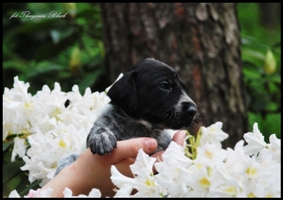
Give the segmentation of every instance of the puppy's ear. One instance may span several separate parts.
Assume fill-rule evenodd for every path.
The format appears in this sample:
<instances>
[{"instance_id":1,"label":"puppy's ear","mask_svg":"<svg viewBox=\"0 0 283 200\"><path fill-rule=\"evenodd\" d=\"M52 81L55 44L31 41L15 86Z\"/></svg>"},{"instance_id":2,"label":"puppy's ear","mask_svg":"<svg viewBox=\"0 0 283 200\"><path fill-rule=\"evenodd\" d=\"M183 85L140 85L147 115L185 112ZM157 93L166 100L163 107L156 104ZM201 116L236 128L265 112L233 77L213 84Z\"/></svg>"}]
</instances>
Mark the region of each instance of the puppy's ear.
<instances>
[{"instance_id":1,"label":"puppy's ear","mask_svg":"<svg viewBox=\"0 0 283 200\"><path fill-rule=\"evenodd\" d=\"M110 98L112 103L121 107L124 111L128 113L132 113L136 110L138 102L137 101L137 94L135 82L135 76L136 72L135 71L131 71L126 73L119 79L119 80L115 82L107 93Z\"/></svg>"}]
</instances>

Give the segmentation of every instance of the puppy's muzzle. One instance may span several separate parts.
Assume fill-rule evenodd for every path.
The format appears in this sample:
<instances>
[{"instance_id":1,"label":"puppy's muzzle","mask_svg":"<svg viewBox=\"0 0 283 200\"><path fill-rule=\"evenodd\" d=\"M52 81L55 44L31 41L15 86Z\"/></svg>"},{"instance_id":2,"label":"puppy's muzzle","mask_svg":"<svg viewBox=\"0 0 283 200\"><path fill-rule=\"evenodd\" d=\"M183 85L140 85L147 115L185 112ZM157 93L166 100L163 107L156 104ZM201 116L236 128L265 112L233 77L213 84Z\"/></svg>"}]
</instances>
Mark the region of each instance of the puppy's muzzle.
<instances>
[{"instance_id":1,"label":"puppy's muzzle","mask_svg":"<svg viewBox=\"0 0 283 200\"><path fill-rule=\"evenodd\" d=\"M178 129L185 128L189 127L192 123L197 112L197 109L195 104L191 102L182 102L181 105L181 109L176 110L176 108L175 107L165 112L165 118L166 126L169 128L174 129Z\"/></svg>"}]
</instances>

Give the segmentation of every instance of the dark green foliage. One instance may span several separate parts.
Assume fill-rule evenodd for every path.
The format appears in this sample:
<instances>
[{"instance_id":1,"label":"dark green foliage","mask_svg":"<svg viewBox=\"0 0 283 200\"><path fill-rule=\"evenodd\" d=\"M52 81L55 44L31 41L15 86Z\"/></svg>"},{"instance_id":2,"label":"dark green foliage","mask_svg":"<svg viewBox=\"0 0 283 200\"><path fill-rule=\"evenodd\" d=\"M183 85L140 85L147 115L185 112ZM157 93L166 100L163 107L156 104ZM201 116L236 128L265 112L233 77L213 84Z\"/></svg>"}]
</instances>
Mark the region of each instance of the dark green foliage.
<instances>
[{"instance_id":1,"label":"dark green foliage","mask_svg":"<svg viewBox=\"0 0 283 200\"><path fill-rule=\"evenodd\" d=\"M50 88L54 88L54 82L59 82L63 91L70 91L72 86L76 84L80 86L80 91L83 93L86 87L91 87L92 90L103 90L108 84L106 79L100 88L96 87L97 80L105 69L103 64L104 50L102 40L102 29L99 6L95 4L87 3L27 3L20 6L16 4L4 4L3 23L4 34L3 47L3 77L4 87L12 88L13 76L19 75L20 80L31 83L29 91L33 94L42 89L43 85L47 84ZM66 17L57 18L50 14L50 12L56 12L62 14L67 13ZM31 19L30 15L46 15L42 18L36 17ZM29 15L22 13L24 11L30 11ZM73 53L74 49L78 49L77 53ZM18 17L12 17L16 13ZM90 78L92 73L93 78Z\"/></svg>"},{"instance_id":2,"label":"dark green foliage","mask_svg":"<svg viewBox=\"0 0 283 200\"><path fill-rule=\"evenodd\" d=\"M271 134L275 133L279 139L281 136L281 60L281 51L280 24L277 22L277 26L272 29L268 29L260 24L259 21L260 15L257 3L238 3L238 15L241 28L242 48L243 70L246 87L247 100L249 112L248 111L249 119L249 130L252 130L253 124L257 121L260 130L265 136L266 141L268 141ZM270 66L265 67L266 63L266 55L269 50L273 55L274 61L276 61L276 68L271 69L273 65L272 60L268 59L267 62ZM279 19L280 17L280 11L278 10L281 4L276 5L274 7ZM271 70L267 70L268 67Z\"/></svg>"}]
</instances>

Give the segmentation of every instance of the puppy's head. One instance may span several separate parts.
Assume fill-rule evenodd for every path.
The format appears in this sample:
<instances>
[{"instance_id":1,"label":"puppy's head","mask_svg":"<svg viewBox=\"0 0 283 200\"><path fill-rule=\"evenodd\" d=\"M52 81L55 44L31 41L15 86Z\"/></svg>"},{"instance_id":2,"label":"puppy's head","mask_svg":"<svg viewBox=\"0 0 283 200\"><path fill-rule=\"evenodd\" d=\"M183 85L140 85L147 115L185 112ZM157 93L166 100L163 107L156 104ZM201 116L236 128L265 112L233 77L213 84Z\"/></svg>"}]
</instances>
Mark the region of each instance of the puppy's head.
<instances>
[{"instance_id":1,"label":"puppy's head","mask_svg":"<svg viewBox=\"0 0 283 200\"><path fill-rule=\"evenodd\" d=\"M195 104L185 91L185 88L178 75L174 69L164 63L157 60L148 58L137 64L129 71L125 73L123 77L113 84L108 93L108 95L111 99L111 103L119 106L129 115L137 119L141 119L161 128L178 129L189 127L191 124L197 111Z\"/></svg>"}]
</instances>

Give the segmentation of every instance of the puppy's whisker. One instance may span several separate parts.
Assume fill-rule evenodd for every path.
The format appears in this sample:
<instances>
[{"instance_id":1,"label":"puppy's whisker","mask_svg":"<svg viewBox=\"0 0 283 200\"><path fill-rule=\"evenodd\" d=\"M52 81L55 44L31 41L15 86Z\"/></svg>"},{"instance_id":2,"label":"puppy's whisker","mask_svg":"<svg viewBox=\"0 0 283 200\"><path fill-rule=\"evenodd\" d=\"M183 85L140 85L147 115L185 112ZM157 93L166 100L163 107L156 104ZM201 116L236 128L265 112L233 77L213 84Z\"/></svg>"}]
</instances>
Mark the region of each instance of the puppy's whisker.
<instances>
[{"instance_id":1,"label":"puppy's whisker","mask_svg":"<svg viewBox=\"0 0 283 200\"><path fill-rule=\"evenodd\" d=\"M170 119L170 115L171 114L167 113L165 119Z\"/></svg>"},{"instance_id":2,"label":"puppy's whisker","mask_svg":"<svg viewBox=\"0 0 283 200\"><path fill-rule=\"evenodd\" d=\"M170 120L173 118L172 122L173 120L174 122L174 115L171 115L169 119Z\"/></svg>"},{"instance_id":3,"label":"puppy's whisker","mask_svg":"<svg viewBox=\"0 0 283 200\"><path fill-rule=\"evenodd\" d=\"M180 118L181 118L178 114L177 119L177 123L180 123Z\"/></svg>"}]
</instances>

